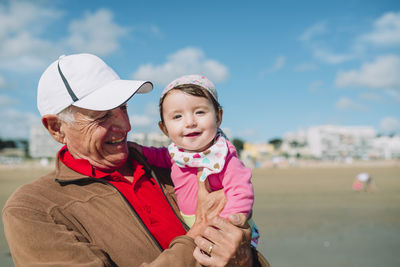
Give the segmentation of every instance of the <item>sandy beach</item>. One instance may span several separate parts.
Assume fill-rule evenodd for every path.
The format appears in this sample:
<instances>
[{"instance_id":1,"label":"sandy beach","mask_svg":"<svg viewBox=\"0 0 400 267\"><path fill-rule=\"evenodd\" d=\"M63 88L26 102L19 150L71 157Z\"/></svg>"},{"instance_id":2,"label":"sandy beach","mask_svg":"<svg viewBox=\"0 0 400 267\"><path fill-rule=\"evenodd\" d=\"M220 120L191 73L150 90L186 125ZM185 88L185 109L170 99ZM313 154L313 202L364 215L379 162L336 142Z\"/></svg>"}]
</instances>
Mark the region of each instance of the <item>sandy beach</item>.
<instances>
[{"instance_id":1,"label":"sandy beach","mask_svg":"<svg viewBox=\"0 0 400 267\"><path fill-rule=\"evenodd\" d=\"M303 267L358 266L366 267L379 266L394 267L400 266L400 259L396 256L400 250L400 165L396 162L392 164L337 165L313 167L295 167L260 169L254 169L253 180L256 198L254 210L254 218L261 232L259 248L274 267ZM49 167L41 168L33 165L29 167L24 166L0 168L0 202L1 208L9 196L19 185L26 183L49 171ZM376 192L356 192L352 190L352 184L357 174L367 170L372 176L377 188ZM3 231L0 232L0 266L13 266Z\"/></svg>"}]
</instances>

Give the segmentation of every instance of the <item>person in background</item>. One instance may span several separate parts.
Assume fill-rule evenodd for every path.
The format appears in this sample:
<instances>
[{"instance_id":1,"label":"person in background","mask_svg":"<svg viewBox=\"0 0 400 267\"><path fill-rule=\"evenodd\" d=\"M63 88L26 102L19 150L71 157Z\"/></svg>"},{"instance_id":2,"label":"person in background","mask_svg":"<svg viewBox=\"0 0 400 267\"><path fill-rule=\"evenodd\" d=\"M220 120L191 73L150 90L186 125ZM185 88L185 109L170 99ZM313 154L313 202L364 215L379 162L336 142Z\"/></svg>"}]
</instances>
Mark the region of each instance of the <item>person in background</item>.
<instances>
[{"instance_id":1,"label":"person in background","mask_svg":"<svg viewBox=\"0 0 400 267\"><path fill-rule=\"evenodd\" d=\"M369 173L366 172L362 172L357 175L355 180L353 183L353 190L356 191L365 191L363 192L375 191L376 189L376 188L373 182L372 178Z\"/></svg>"},{"instance_id":2,"label":"person in background","mask_svg":"<svg viewBox=\"0 0 400 267\"><path fill-rule=\"evenodd\" d=\"M146 158L137 151L128 148L127 135L131 128L127 112L127 101L136 93L145 93L152 90L152 84L147 81L121 80L117 74L97 56L90 54L75 54L61 57L50 65L41 76L38 86L37 104L45 127L53 138L64 145L57 154L54 171L16 190L8 200L2 212L5 233L15 266L223 266L270 266L261 254L249 246L251 233L243 214L234 214L227 220L209 214L217 214L224 206L223 194L211 194L199 188L197 220L189 231L182 222L168 169L159 168L147 163ZM224 247L224 250L212 251L204 239L210 240L216 246ZM197 255L194 250L211 252L207 257Z\"/></svg>"},{"instance_id":3,"label":"person in background","mask_svg":"<svg viewBox=\"0 0 400 267\"><path fill-rule=\"evenodd\" d=\"M163 133L171 139L172 143L166 148L159 148L142 146L141 149L150 163L159 167L172 168L171 177L175 187L178 205L186 224L190 227L194 224L195 220L198 187L198 178L202 187L204 183L210 192L223 189L227 200L225 207L220 216L228 218L229 214L241 213L245 214L247 218L251 217L254 198L253 187L251 181L252 174L250 169L244 166L238 157L235 147L231 144L220 128L223 112L218 100L217 90L212 82L202 75L186 75L176 79L166 86L161 95L159 108L161 120L159 126ZM252 246L257 247L259 235L258 230L253 220L249 218L249 223L252 227ZM214 246L214 250L223 248L219 248L209 240L210 247Z\"/></svg>"}]
</instances>

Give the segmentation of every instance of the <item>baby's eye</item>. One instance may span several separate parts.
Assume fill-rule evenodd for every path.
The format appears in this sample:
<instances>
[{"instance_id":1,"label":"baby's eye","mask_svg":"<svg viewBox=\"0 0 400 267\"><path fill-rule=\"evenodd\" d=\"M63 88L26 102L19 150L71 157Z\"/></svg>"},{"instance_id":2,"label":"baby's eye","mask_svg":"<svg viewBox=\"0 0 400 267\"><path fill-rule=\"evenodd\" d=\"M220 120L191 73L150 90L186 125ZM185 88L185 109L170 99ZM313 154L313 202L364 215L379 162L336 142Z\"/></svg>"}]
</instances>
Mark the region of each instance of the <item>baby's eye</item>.
<instances>
[{"instance_id":1,"label":"baby's eye","mask_svg":"<svg viewBox=\"0 0 400 267\"><path fill-rule=\"evenodd\" d=\"M196 114L202 115L200 114L205 114L205 111L203 110L198 110L197 109Z\"/></svg>"},{"instance_id":2,"label":"baby's eye","mask_svg":"<svg viewBox=\"0 0 400 267\"><path fill-rule=\"evenodd\" d=\"M173 120L181 118L182 116L178 114L176 115L175 115L171 118L175 119Z\"/></svg>"}]
</instances>

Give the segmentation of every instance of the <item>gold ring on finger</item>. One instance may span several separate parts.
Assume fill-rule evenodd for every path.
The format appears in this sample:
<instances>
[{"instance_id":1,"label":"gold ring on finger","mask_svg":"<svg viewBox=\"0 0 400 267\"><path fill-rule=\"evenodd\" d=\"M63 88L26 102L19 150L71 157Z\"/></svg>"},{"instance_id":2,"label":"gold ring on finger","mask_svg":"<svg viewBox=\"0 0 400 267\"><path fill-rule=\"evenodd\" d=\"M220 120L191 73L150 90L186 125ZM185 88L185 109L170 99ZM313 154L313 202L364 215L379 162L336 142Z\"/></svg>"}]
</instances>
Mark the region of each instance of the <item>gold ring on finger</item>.
<instances>
[{"instance_id":1,"label":"gold ring on finger","mask_svg":"<svg viewBox=\"0 0 400 267\"><path fill-rule=\"evenodd\" d=\"M212 242L209 247L207 252L208 252L209 255L211 255L214 245Z\"/></svg>"}]
</instances>

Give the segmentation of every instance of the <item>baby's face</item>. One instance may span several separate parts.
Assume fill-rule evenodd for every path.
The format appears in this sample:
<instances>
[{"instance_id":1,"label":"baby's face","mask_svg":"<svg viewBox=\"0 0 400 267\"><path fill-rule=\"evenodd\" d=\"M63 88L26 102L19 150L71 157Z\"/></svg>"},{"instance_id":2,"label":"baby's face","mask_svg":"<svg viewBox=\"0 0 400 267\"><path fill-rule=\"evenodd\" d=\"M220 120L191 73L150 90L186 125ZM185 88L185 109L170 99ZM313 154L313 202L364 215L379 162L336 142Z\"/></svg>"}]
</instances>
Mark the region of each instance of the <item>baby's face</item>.
<instances>
[{"instance_id":1,"label":"baby's face","mask_svg":"<svg viewBox=\"0 0 400 267\"><path fill-rule=\"evenodd\" d=\"M216 112L212 103L209 99L188 94L180 90L171 90L165 98L162 107L163 110L164 124L159 123L161 129L178 147L183 149L186 151L199 152L204 150L209 147L216 134L217 130L221 123L222 115L222 110Z\"/></svg>"}]
</instances>

